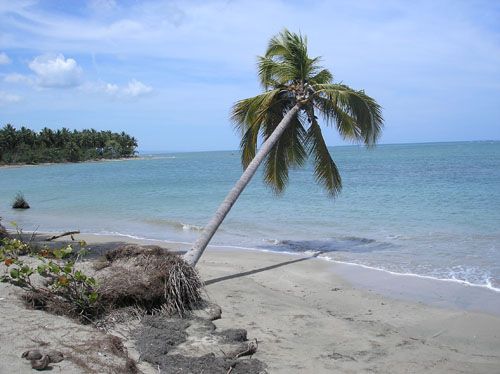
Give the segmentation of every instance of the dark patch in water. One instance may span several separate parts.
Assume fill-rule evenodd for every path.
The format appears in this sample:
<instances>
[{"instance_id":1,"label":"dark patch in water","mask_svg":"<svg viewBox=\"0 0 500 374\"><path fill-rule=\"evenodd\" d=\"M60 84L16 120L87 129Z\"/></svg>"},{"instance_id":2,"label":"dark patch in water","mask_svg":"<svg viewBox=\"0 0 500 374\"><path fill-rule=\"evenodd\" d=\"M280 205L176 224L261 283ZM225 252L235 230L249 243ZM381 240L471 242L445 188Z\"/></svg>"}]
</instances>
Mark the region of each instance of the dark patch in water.
<instances>
[{"instance_id":1,"label":"dark patch in water","mask_svg":"<svg viewBox=\"0 0 500 374\"><path fill-rule=\"evenodd\" d=\"M312 251L329 252L340 252L365 253L395 248L395 245L387 242L378 242L373 239L348 236L323 240L305 240L301 241L283 240L275 243L258 246L260 248L275 251L300 252Z\"/></svg>"}]
</instances>

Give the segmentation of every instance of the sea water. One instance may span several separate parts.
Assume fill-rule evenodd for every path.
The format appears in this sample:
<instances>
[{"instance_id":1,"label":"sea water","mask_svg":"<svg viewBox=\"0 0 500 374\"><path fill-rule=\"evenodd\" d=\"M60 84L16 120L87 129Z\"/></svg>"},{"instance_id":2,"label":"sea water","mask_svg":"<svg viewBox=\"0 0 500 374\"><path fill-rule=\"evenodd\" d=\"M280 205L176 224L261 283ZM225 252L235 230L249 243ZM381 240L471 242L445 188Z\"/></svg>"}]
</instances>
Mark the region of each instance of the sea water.
<instances>
[{"instance_id":1,"label":"sea water","mask_svg":"<svg viewBox=\"0 0 500 374\"><path fill-rule=\"evenodd\" d=\"M239 199L213 239L211 244L276 251L319 253L326 260L348 263L394 273L433 278L462 283L500 292L500 141L416 144L380 145L373 149L355 146L332 147L330 151L342 175L344 188L336 199L330 198L315 182L311 165L290 172L289 186L281 196L276 196L262 183L262 175L258 173ZM239 151L143 155L141 159L121 161L0 168L0 215L7 227L12 220L25 230L52 231L80 230L85 233L114 234L178 242L193 242L242 172ZM9 208L17 191L22 191L32 207L28 211L17 211Z\"/></svg>"}]
</instances>

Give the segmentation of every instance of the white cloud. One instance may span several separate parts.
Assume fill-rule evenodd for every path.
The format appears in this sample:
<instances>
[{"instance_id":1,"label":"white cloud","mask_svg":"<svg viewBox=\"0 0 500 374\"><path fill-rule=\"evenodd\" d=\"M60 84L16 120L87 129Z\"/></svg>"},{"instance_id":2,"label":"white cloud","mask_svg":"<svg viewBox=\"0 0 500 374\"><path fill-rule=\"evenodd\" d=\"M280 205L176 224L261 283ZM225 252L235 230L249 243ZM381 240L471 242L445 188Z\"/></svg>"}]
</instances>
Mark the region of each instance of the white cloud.
<instances>
[{"instance_id":1,"label":"white cloud","mask_svg":"<svg viewBox=\"0 0 500 374\"><path fill-rule=\"evenodd\" d=\"M0 65L8 64L11 63L11 60L5 52L1 52L0 55Z\"/></svg>"},{"instance_id":2,"label":"white cloud","mask_svg":"<svg viewBox=\"0 0 500 374\"><path fill-rule=\"evenodd\" d=\"M9 74L4 77L4 81L7 83L13 83L15 84L20 83L27 84L31 84L33 83L33 79L31 77L24 75L16 73L12 73L14 74Z\"/></svg>"},{"instance_id":3,"label":"white cloud","mask_svg":"<svg viewBox=\"0 0 500 374\"><path fill-rule=\"evenodd\" d=\"M409 4L395 0L380 2L361 0L353 4L343 1L313 1L306 7L295 2L258 0L246 1L173 1L169 0L125 2L110 0L89 0L90 13L80 16L43 11L39 7L8 5L9 10L3 18L0 8L0 16L6 47L42 50L60 50L69 53L88 53L167 58L171 61L193 61L208 68L213 64L217 73L224 64L224 71L240 74L254 74L255 56L264 52L266 41L284 26L294 31L300 30L309 36L311 55L323 55L328 66L347 81L352 77L360 77L360 81L365 82L365 77L381 76L380 82L388 82L384 75L389 75L400 66L416 70L441 64L455 75L466 76L462 71L468 69L474 72L468 75L472 81L478 81L476 71L485 72L487 82L495 81L493 74L497 74L500 58L496 34L488 30L488 25L496 25L495 13L483 4L471 5L466 2L425 0ZM258 29L253 20L259 18ZM19 17L7 16L12 13Z\"/></svg>"},{"instance_id":4,"label":"white cloud","mask_svg":"<svg viewBox=\"0 0 500 374\"><path fill-rule=\"evenodd\" d=\"M90 0L87 5L90 10L96 13L108 12L113 10L117 8L117 4L115 0Z\"/></svg>"},{"instance_id":5,"label":"white cloud","mask_svg":"<svg viewBox=\"0 0 500 374\"><path fill-rule=\"evenodd\" d=\"M11 94L8 93L4 91L0 91L0 105L15 103L21 100L21 97L17 95Z\"/></svg>"},{"instance_id":6,"label":"white cloud","mask_svg":"<svg viewBox=\"0 0 500 374\"><path fill-rule=\"evenodd\" d=\"M125 96L132 97L136 97L145 95L151 92L152 91L152 87L148 86L141 82L134 79L129 82L127 86L122 89L122 91Z\"/></svg>"},{"instance_id":7,"label":"white cloud","mask_svg":"<svg viewBox=\"0 0 500 374\"><path fill-rule=\"evenodd\" d=\"M80 88L84 91L94 93L104 93L108 95L113 98L119 99L136 98L147 95L153 91L153 88L135 79L131 79L127 85L121 86L116 84L103 82L87 82Z\"/></svg>"},{"instance_id":8,"label":"white cloud","mask_svg":"<svg viewBox=\"0 0 500 374\"><path fill-rule=\"evenodd\" d=\"M118 93L119 91L119 87L115 84L106 83L103 88L106 93L113 95Z\"/></svg>"},{"instance_id":9,"label":"white cloud","mask_svg":"<svg viewBox=\"0 0 500 374\"><path fill-rule=\"evenodd\" d=\"M44 87L52 87L61 88L74 87L80 85L81 81L82 69L73 58L66 58L61 54L55 56L44 55L38 56L32 61L29 64L30 69L37 75L37 85Z\"/></svg>"}]
</instances>

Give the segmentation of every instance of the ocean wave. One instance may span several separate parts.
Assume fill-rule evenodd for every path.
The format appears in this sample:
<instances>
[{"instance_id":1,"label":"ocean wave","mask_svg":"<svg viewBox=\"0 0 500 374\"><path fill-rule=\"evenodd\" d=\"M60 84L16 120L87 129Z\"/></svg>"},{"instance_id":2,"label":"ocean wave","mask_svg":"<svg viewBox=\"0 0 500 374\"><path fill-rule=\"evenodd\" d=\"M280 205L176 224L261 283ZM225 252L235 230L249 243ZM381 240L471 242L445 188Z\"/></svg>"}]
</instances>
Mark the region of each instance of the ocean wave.
<instances>
[{"instance_id":1,"label":"ocean wave","mask_svg":"<svg viewBox=\"0 0 500 374\"><path fill-rule=\"evenodd\" d=\"M168 219L164 219L159 218L155 219L149 219L145 220L146 223L158 226L165 226L173 228L177 230L190 231L202 231L204 227L196 225L184 223L182 222Z\"/></svg>"},{"instance_id":2,"label":"ocean wave","mask_svg":"<svg viewBox=\"0 0 500 374\"><path fill-rule=\"evenodd\" d=\"M202 231L204 228L201 226L194 225L188 224L182 224L182 228L183 230L192 231Z\"/></svg>"},{"instance_id":3,"label":"ocean wave","mask_svg":"<svg viewBox=\"0 0 500 374\"><path fill-rule=\"evenodd\" d=\"M139 159L140 158L148 160L166 159L175 159L178 157L174 156L165 156L150 154L143 154L145 155L140 155Z\"/></svg>"},{"instance_id":4,"label":"ocean wave","mask_svg":"<svg viewBox=\"0 0 500 374\"><path fill-rule=\"evenodd\" d=\"M191 245L192 243L190 242L178 241L162 239L157 239L145 237L129 234L125 234L120 232L112 231L103 231L99 232L88 232L87 234L98 236L116 236L130 238L132 239L144 241L159 242L170 244L180 244Z\"/></svg>"},{"instance_id":5,"label":"ocean wave","mask_svg":"<svg viewBox=\"0 0 500 374\"><path fill-rule=\"evenodd\" d=\"M138 240L151 241L156 241L156 239L148 238L135 235L127 234L122 233L114 231L102 231L100 232L90 232L87 234L98 236L116 236L125 237Z\"/></svg>"},{"instance_id":6,"label":"ocean wave","mask_svg":"<svg viewBox=\"0 0 500 374\"><path fill-rule=\"evenodd\" d=\"M378 267L357 263L339 260L332 259L331 257L319 254L318 258L326 260L330 262L352 266L360 267L366 269L384 272L396 276L401 276L412 277L437 281L457 283L466 286L484 288L496 292L500 293L500 288L494 286L490 278L486 278L484 283L475 283L468 280L460 279L453 277L448 278L414 273L408 272L399 272L386 269Z\"/></svg>"},{"instance_id":7,"label":"ocean wave","mask_svg":"<svg viewBox=\"0 0 500 374\"><path fill-rule=\"evenodd\" d=\"M302 256L306 255L317 258L317 259L340 264L360 267L366 269L387 273L396 276L402 276L433 280L433 281L450 282L465 286L481 288L500 293L500 288L493 284L491 278L485 277L484 283L476 283L472 281L451 276L449 278L430 275L407 272L400 272L386 269L381 267L377 267L358 263L333 259L320 249L305 249L302 247L301 251L293 250L274 249L270 246L259 246L254 248L231 246L223 246L229 248L242 249L291 255ZM289 244L287 240L266 240L266 242L277 246L281 246L284 244Z\"/></svg>"}]
</instances>

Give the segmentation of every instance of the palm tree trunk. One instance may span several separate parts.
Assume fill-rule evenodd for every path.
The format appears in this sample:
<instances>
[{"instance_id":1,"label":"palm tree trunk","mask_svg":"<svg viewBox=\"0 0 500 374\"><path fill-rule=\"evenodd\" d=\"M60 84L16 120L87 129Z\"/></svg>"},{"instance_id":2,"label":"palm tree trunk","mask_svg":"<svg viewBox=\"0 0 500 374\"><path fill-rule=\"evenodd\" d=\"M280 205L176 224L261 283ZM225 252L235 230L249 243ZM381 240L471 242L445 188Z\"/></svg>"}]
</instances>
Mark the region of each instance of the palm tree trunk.
<instances>
[{"instance_id":1,"label":"palm tree trunk","mask_svg":"<svg viewBox=\"0 0 500 374\"><path fill-rule=\"evenodd\" d=\"M238 181L228 194L225 199L219 207L213 217L205 227L200 236L193 246L183 257L186 262L192 266L195 266L215 233L236 201L255 173L258 167L277 142L286 129L291 123L291 121L300 109L300 104L296 104L283 118L274 131L262 145L254 158L247 167Z\"/></svg>"}]
</instances>

